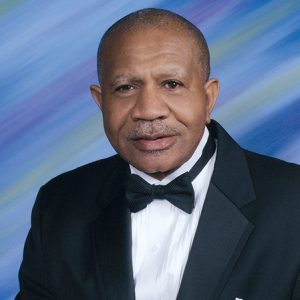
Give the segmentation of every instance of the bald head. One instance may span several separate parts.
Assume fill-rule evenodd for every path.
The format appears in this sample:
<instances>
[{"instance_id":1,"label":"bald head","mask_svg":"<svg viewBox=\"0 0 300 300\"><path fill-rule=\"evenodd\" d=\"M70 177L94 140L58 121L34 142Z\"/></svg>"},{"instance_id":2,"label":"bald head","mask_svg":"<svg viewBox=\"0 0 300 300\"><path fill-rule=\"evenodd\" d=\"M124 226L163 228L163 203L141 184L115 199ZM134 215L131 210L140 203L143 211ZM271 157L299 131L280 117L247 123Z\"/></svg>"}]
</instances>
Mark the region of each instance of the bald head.
<instances>
[{"instance_id":1,"label":"bald head","mask_svg":"<svg viewBox=\"0 0 300 300\"><path fill-rule=\"evenodd\" d=\"M105 55L109 50L112 43L124 34L133 33L139 31L145 31L149 29L156 29L164 31L171 30L177 32L181 35L183 34L190 38L197 49L196 53L198 54L199 68L207 80L210 73L210 59L208 47L205 39L201 31L196 26L186 19L181 16L167 10L152 8L144 9L132 13L124 17L115 23L106 31L101 40L99 45L97 59L97 67L99 82L101 82L103 78L103 71L105 67Z\"/></svg>"}]
</instances>

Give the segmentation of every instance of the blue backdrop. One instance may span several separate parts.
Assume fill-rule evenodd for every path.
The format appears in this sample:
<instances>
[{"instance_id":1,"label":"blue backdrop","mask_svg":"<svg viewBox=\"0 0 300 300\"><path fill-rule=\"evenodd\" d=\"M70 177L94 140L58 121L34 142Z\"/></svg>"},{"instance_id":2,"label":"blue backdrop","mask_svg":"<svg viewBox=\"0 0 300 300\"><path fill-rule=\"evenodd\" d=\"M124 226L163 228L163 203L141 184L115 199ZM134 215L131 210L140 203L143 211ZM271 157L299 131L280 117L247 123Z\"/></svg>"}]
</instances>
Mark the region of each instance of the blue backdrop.
<instances>
[{"instance_id":1,"label":"blue backdrop","mask_svg":"<svg viewBox=\"0 0 300 300\"><path fill-rule=\"evenodd\" d=\"M24 241L30 225L30 213L38 188L55 175L80 165L109 155L113 153L104 135L101 117L89 93L89 84L97 82L96 69L96 54L98 42L105 29L119 18L132 11L145 7L157 7L169 9L185 16L201 28L207 38L212 58L212 75L218 77L221 83L221 92L214 116L238 141L241 145L249 149L300 164L300 0L244 1L232 0L188 1L170 0L164 1L146 0L142 1L118 0L61 0L57 1L35 0L0 0L0 134L0 300L12 299L18 288L17 273L21 259Z\"/></svg>"}]
</instances>

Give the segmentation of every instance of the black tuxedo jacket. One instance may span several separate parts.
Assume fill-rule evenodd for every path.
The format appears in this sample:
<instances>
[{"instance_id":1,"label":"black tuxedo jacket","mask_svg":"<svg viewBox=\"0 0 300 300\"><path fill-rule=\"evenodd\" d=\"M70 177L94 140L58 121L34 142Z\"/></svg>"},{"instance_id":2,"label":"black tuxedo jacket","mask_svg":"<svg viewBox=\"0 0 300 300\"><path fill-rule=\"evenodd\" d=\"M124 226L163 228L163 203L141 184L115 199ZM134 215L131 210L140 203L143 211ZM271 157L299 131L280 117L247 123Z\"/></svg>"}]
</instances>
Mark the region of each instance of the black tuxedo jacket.
<instances>
[{"instance_id":1,"label":"black tuxedo jacket","mask_svg":"<svg viewBox=\"0 0 300 300\"><path fill-rule=\"evenodd\" d=\"M299 166L246 151L241 149L217 123L213 122L210 126L210 130L218 141L216 163L204 206L185 270L177 299L182 300L233 300L237 298L245 300L300 300L300 170ZM128 164L117 155L110 158L89 164L55 178L41 188L33 209L31 228L25 244L24 256L19 275L20 283L20 292L15 299L29 300L52 299L71 300L134 299L134 286L131 256L131 216L124 200L124 179L129 172Z\"/></svg>"}]
</instances>

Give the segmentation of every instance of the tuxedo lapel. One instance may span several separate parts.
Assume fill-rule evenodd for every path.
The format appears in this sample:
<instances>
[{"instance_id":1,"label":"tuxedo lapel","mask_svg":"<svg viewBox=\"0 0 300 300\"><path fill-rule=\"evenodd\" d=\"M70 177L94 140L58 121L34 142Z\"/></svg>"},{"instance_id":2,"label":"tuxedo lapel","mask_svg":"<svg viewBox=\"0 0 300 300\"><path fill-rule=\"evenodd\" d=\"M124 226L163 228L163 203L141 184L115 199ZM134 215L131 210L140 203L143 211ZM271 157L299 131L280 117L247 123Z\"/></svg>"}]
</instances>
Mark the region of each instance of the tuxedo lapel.
<instances>
[{"instance_id":1,"label":"tuxedo lapel","mask_svg":"<svg viewBox=\"0 0 300 300\"><path fill-rule=\"evenodd\" d=\"M213 174L197 229L184 273L178 295L177 300L192 299L201 299L214 300L218 298L246 242L254 227L241 212L241 208L251 203L255 198L255 194L244 153L240 147L236 144L220 125L213 121L209 128L211 133L218 141L217 155Z\"/></svg>"},{"instance_id":2,"label":"tuxedo lapel","mask_svg":"<svg viewBox=\"0 0 300 300\"><path fill-rule=\"evenodd\" d=\"M224 285L226 280L246 242L254 226L242 215L237 207L212 183L211 183L208 191L206 200L195 236L186 267L177 299L179 300L190 299L204 299L211 300L216 299Z\"/></svg>"},{"instance_id":3,"label":"tuxedo lapel","mask_svg":"<svg viewBox=\"0 0 300 300\"><path fill-rule=\"evenodd\" d=\"M111 192L101 191L102 198L105 194L107 206L101 209L100 215L91 225L91 231L95 246L94 249L95 260L97 264L99 292L103 299L127 300L134 299L134 287L131 252L131 219L130 212L126 205L124 200L125 195L122 183L125 177L123 172L119 170L119 176L112 181L113 185L107 185L106 190Z\"/></svg>"}]
</instances>

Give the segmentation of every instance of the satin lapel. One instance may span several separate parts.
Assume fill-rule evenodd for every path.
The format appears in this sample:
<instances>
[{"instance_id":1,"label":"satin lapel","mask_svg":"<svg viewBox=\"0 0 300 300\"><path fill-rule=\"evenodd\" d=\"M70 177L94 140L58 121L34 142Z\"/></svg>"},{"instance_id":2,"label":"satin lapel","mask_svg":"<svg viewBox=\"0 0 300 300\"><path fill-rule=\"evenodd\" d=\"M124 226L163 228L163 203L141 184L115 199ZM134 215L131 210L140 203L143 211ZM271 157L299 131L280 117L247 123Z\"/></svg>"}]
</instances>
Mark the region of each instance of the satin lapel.
<instances>
[{"instance_id":1,"label":"satin lapel","mask_svg":"<svg viewBox=\"0 0 300 300\"><path fill-rule=\"evenodd\" d=\"M223 288L227 278L230 273L252 230L253 226L241 213L237 207L211 182L204 206L185 270L177 299L182 300L188 299L190 300L203 299L212 300L217 298Z\"/></svg>"},{"instance_id":2,"label":"satin lapel","mask_svg":"<svg viewBox=\"0 0 300 300\"><path fill-rule=\"evenodd\" d=\"M255 193L250 173L244 152L217 122L212 121L209 127L209 131L217 140L217 156L211 181L203 209L182 280L177 300L183 300L187 299L191 300L196 299L214 300L218 298L246 242L254 227L242 213L242 208L251 204L255 199Z\"/></svg>"}]
</instances>

